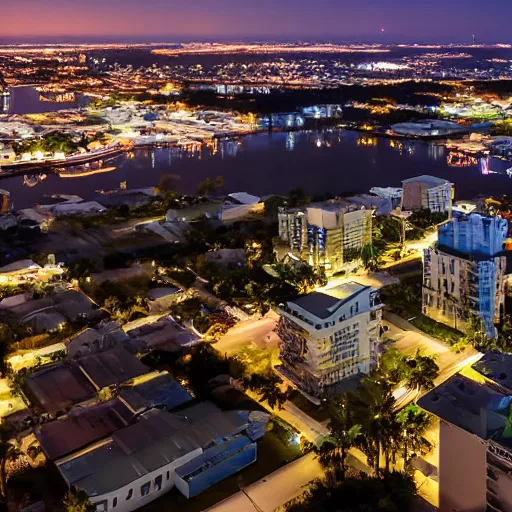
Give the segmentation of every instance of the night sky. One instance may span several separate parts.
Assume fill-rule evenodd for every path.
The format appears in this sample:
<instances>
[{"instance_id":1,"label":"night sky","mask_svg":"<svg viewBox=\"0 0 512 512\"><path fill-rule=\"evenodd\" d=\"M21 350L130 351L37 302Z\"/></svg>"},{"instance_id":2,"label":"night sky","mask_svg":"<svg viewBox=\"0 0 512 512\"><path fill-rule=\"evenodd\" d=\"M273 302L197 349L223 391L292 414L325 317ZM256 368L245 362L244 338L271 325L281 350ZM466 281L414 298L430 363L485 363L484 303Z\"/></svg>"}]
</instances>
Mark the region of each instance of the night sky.
<instances>
[{"instance_id":1,"label":"night sky","mask_svg":"<svg viewBox=\"0 0 512 512\"><path fill-rule=\"evenodd\" d=\"M481 42L512 42L510 23L512 16L512 0L384 0L0 0L0 15L2 19L0 38L24 39L30 37L45 39L52 37L137 40L152 40L253 38L329 40L400 42L470 42L473 32Z\"/></svg>"}]
</instances>

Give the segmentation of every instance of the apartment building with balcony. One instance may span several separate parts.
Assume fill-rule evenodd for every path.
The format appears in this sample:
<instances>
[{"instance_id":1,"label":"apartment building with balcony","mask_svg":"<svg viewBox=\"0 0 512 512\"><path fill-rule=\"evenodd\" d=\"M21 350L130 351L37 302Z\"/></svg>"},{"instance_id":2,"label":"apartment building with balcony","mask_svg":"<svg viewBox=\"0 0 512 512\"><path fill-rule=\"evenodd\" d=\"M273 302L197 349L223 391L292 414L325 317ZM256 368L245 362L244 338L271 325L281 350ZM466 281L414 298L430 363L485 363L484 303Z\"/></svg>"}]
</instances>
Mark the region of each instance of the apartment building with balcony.
<instances>
[{"instance_id":1,"label":"apartment building with balcony","mask_svg":"<svg viewBox=\"0 0 512 512\"><path fill-rule=\"evenodd\" d=\"M284 210L278 214L279 226L279 236L291 254L315 267L321 267L325 269L326 274L331 275L345 269L347 264L354 259L354 255L365 245L372 241L372 219L373 209L358 202L353 202L349 200L333 200L310 205L309 207Z\"/></svg>"},{"instance_id":2,"label":"apartment building with balcony","mask_svg":"<svg viewBox=\"0 0 512 512\"><path fill-rule=\"evenodd\" d=\"M469 320L473 315L480 318L488 336L496 337L495 325L504 314L507 263L504 249L508 228L507 220L494 217L490 218L475 214L454 219L438 228L438 243L424 251L423 282L422 304L424 314L437 321L464 332L467 328Z\"/></svg>"},{"instance_id":3,"label":"apartment building with balcony","mask_svg":"<svg viewBox=\"0 0 512 512\"><path fill-rule=\"evenodd\" d=\"M276 330L281 340L280 349L280 356L282 364L276 369L309 397L324 398L337 391L342 383L347 379L369 373L371 369L378 361L382 311L383 306L375 289L355 282L350 282L323 292L314 292L281 305L278 310L280 317Z\"/></svg>"}]
</instances>

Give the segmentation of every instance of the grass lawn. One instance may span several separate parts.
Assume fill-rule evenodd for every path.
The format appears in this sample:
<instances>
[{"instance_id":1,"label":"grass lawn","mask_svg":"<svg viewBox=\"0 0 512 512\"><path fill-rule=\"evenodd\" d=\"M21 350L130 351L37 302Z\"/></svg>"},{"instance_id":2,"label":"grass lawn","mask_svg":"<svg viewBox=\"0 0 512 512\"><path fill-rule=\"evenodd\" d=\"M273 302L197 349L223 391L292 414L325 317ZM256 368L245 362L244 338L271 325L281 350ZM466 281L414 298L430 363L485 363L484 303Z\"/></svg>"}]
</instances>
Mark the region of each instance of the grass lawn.
<instances>
[{"instance_id":1,"label":"grass lawn","mask_svg":"<svg viewBox=\"0 0 512 512\"><path fill-rule=\"evenodd\" d=\"M319 422L325 421L329 419L328 403L327 402L319 406L316 405L311 402L298 391L294 390L290 396L289 400L300 409L309 416Z\"/></svg>"},{"instance_id":2,"label":"grass lawn","mask_svg":"<svg viewBox=\"0 0 512 512\"><path fill-rule=\"evenodd\" d=\"M464 338L464 334L462 332L431 319L422 314L420 314L410 322L417 328L427 334L448 344L453 345L459 342Z\"/></svg>"}]
</instances>

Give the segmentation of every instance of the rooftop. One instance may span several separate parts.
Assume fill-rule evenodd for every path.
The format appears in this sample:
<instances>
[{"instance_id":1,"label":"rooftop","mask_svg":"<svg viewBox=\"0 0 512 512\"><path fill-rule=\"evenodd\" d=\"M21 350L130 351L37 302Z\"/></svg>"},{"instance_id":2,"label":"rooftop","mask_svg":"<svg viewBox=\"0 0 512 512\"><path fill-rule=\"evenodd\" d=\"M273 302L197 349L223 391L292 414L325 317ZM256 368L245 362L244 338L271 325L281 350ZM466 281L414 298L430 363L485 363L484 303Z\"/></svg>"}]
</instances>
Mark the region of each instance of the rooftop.
<instances>
[{"instance_id":1,"label":"rooftop","mask_svg":"<svg viewBox=\"0 0 512 512\"><path fill-rule=\"evenodd\" d=\"M243 430L248 424L236 411L218 412L209 417L208 412L212 410L208 404L195 406L195 412L199 412L196 422L187 416L185 410L181 416L155 409L141 415L138 422L118 431L106 440L97 443L94 447L56 462L59 469L69 484L80 487L92 497L116 490L149 473L204 446L214 440L231 436ZM201 413L202 409L206 414Z\"/></svg>"},{"instance_id":2,"label":"rooftop","mask_svg":"<svg viewBox=\"0 0 512 512\"><path fill-rule=\"evenodd\" d=\"M46 366L27 377L25 381L25 386L40 407L45 411L53 415L74 405L90 399L94 397L95 393L94 387L87 380L78 367L68 361L66 361Z\"/></svg>"},{"instance_id":3,"label":"rooftop","mask_svg":"<svg viewBox=\"0 0 512 512\"><path fill-rule=\"evenodd\" d=\"M46 454L51 460L59 458L84 447L100 439L108 436L114 432L128 425L132 414L124 404L117 399L89 408L80 408L72 410L66 418L48 423L43 425L36 430L35 434Z\"/></svg>"},{"instance_id":4,"label":"rooftop","mask_svg":"<svg viewBox=\"0 0 512 512\"><path fill-rule=\"evenodd\" d=\"M117 345L105 351L89 355L78 359L78 364L94 386L100 389L111 385L120 384L134 378L149 372L150 368L145 365L136 357L131 354L120 345Z\"/></svg>"},{"instance_id":5,"label":"rooftop","mask_svg":"<svg viewBox=\"0 0 512 512\"><path fill-rule=\"evenodd\" d=\"M332 315L338 308L349 300L357 295L362 291L371 287L354 282L350 282L321 292L313 292L288 303L296 305L320 319L325 319Z\"/></svg>"},{"instance_id":6,"label":"rooftop","mask_svg":"<svg viewBox=\"0 0 512 512\"><path fill-rule=\"evenodd\" d=\"M512 392L512 354L508 353L490 352L485 354L482 358L473 365L473 368L481 374L504 388L508 391Z\"/></svg>"},{"instance_id":7,"label":"rooftop","mask_svg":"<svg viewBox=\"0 0 512 512\"><path fill-rule=\"evenodd\" d=\"M416 177L410 178L402 181L403 184L416 183L424 183L428 184L432 187L438 186L440 185L449 184L450 182L444 179L428 175L421 175Z\"/></svg>"},{"instance_id":8,"label":"rooftop","mask_svg":"<svg viewBox=\"0 0 512 512\"><path fill-rule=\"evenodd\" d=\"M482 384L461 375L457 374L418 400L418 405L443 420L484 439L488 439L498 432L502 430L505 425L505 420L503 412L508 410L512 397L500 393L497 387L493 387L491 383L487 384Z\"/></svg>"},{"instance_id":9,"label":"rooftop","mask_svg":"<svg viewBox=\"0 0 512 512\"><path fill-rule=\"evenodd\" d=\"M134 385L121 388L120 395L121 399L135 412L151 407L163 406L169 410L176 408L188 402L193 399L192 395L166 372L149 374L147 377L142 377L142 382L136 382Z\"/></svg>"}]
</instances>

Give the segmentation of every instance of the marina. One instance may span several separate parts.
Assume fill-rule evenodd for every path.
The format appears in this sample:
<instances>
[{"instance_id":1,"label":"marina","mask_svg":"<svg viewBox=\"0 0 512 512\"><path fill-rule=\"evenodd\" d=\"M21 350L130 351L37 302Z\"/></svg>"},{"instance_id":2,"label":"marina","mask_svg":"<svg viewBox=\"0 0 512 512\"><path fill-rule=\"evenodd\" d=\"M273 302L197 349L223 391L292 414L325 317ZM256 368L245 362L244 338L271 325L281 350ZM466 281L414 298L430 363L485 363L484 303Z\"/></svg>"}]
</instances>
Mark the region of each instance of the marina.
<instances>
[{"instance_id":1,"label":"marina","mask_svg":"<svg viewBox=\"0 0 512 512\"><path fill-rule=\"evenodd\" d=\"M501 194L512 188L508 170L511 166L509 161L487 156L471 155L455 150L447 149L443 144L381 138L347 130L331 130L262 134L236 139L217 139L208 144L195 144L188 148L168 147L145 147L118 154L112 160L103 158L103 163L52 172L45 168L35 168L18 176L10 176L0 180L2 187L11 193L11 199L16 208L31 207L45 196L55 194L72 194L79 190L82 197L87 200L94 198L98 189L117 189L121 182L126 182L128 188L157 187L161 177L167 174L178 175L174 185L179 192L194 194L201 180L223 175L226 190L239 190L263 196L270 193L284 194L295 188L303 188L309 195L342 194L354 191L365 192L374 186L400 186L402 180L421 174L432 174L457 183L456 199L470 199L482 194ZM27 185L25 175L37 175L44 172L48 178L39 181L33 186Z\"/></svg>"}]
</instances>

